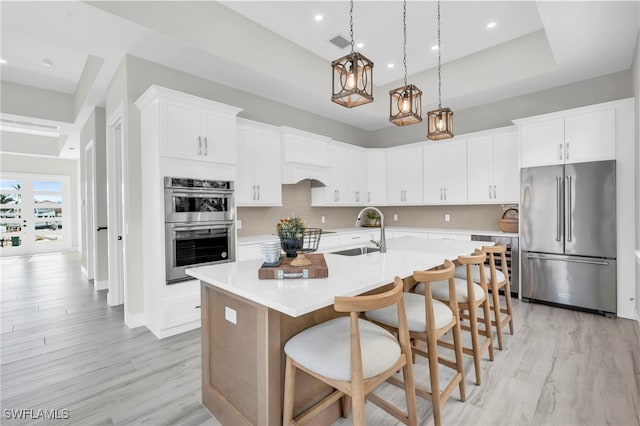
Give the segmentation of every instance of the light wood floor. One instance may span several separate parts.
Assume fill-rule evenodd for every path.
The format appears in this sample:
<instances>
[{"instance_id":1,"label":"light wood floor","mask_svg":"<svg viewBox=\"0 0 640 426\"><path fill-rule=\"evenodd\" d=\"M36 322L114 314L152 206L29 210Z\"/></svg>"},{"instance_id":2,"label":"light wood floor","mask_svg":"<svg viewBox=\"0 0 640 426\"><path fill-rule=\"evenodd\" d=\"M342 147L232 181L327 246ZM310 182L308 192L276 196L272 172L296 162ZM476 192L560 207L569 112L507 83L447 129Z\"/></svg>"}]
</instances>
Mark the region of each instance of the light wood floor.
<instances>
[{"instance_id":1,"label":"light wood floor","mask_svg":"<svg viewBox=\"0 0 640 426\"><path fill-rule=\"evenodd\" d=\"M0 259L2 288L0 320L1 404L0 424L5 425L23 424L106 425L215 425L220 424L200 405L200 336L197 330L159 341L144 327L132 330L124 326L122 307L109 308L106 304L106 291L95 292L90 284L80 276L80 255L72 253ZM595 315L515 301L516 334L505 336L505 350L496 350L495 361L483 360L483 385L474 385L471 359L467 357L467 402L459 402L456 394L443 406L443 423L453 425L640 425L640 340L637 322L620 319L609 319ZM65 420L16 420L6 418L11 409L67 409L70 417ZM393 420L371 404L367 404L368 424L396 424ZM430 403L418 398L420 424L433 425ZM386 385L380 391L403 403L401 391ZM420 359L416 367L417 380L426 382L426 364ZM339 420L336 424L351 424L351 418Z\"/></svg>"}]
</instances>

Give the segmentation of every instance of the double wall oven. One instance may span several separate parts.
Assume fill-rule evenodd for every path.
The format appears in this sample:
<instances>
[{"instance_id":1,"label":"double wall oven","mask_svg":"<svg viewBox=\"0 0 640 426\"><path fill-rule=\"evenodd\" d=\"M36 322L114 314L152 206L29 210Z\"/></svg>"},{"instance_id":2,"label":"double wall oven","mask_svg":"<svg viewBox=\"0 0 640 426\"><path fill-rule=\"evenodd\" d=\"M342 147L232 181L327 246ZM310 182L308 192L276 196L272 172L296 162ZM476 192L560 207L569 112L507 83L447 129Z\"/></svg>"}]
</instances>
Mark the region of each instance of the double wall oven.
<instances>
[{"instance_id":1,"label":"double wall oven","mask_svg":"<svg viewBox=\"0 0 640 426\"><path fill-rule=\"evenodd\" d=\"M170 284L191 279L185 272L187 268L235 261L235 240L234 217L235 211L233 183L228 181L165 177L164 185L165 199L166 281Z\"/></svg>"}]
</instances>

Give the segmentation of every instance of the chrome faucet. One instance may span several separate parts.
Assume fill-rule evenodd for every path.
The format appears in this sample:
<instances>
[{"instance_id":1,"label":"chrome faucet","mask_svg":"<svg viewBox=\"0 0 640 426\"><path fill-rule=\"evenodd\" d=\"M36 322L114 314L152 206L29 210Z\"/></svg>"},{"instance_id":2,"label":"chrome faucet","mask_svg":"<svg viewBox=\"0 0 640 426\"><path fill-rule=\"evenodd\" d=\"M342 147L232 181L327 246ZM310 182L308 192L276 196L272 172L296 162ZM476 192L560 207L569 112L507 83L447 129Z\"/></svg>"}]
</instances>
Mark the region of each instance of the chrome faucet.
<instances>
[{"instance_id":1,"label":"chrome faucet","mask_svg":"<svg viewBox=\"0 0 640 426\"><path fill-rule=\"evenodd\" d=\"M376 211L379 215L381 220L380 235L380 241L376 241L372 239L371 242L375 244L379 248L381 253L386 253L386 240L385 233L384 216L382 212L378 208L369 206L361 210L357 217L355 224L355 228L361 226L361 219L364 212L368 210L372 210Z\"/></svg>"}]
</instances>

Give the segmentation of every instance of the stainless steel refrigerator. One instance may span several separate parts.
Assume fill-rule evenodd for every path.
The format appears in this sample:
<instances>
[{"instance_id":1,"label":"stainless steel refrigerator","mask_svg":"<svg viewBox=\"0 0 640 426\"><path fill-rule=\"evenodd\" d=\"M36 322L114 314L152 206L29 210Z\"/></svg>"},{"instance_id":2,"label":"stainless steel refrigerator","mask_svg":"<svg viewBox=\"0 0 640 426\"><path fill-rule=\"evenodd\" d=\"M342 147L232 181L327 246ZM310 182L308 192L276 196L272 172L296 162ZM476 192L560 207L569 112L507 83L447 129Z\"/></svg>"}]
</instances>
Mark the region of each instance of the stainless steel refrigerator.
<instances>
[{"instance_id":1,"label":"stainless steel refrigerator","mask_svg":"<svg viewBox=\"0 0 640 426\"><path fill-rule=\"evenodd\" d=\"M617 310L616 293L616 208L615 160L528 168L521 170L521 199L520 222L522 261L521 290L523 299L529 301L534 300L594 311L610 316L615 315Z\"/></svg>"}]
</instances>

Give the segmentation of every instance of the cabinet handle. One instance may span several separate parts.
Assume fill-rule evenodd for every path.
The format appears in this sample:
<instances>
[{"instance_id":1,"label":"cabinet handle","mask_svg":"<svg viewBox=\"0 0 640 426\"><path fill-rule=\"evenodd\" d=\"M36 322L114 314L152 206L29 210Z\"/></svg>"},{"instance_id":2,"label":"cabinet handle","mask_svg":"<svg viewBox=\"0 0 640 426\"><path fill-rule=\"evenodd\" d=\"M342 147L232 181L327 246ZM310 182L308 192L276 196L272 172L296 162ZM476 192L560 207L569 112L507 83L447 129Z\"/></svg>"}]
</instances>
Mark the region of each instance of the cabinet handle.
<instances>
[{"instance_id":1,"label":"cabinet handle","mask_svg":"<svg viewBox=\"0 0 640 426\"><path fill-rule=\"evenodd\" d=\"M360 202L360 198L359 191L356 191L356 202Z\"/></svg>"},{"instance_id":2,"label":"cabinet handle","mask_svg":"<svg viewBox=\"0 0 640 426\"><path fill-rule=\"evenodd\" d=\"M205 141L204 148L204 155L207 156L208 154L208 141L207 137L204 137L204 143Z\"/></svg>"},{"instance_id":3,"label":"cabinet handle","mask_svg":"<svg viewBox=\"0 0 640 426\"><path fill-rule=\"evenodd\" d=\"M497 198L496 193L496 185L493 185L493 199L495 200Z\"/></svg>"},{"instance_id":4,"label":"cabinet handle","mask_svg":"<svg viewBox=\"0 0 640 426\"><path fill-rule=\"evenodd\" d=\"M441 186L440 191L440 200L443 200L443 189Z\"/></svg>"},{"instance_id":5,"label":"cabinet handle","mask_svg":"<svg viewBox=\"0 0 640 426\"><path fill-rule=\"evenodd\" d=\"M559 145L559 160L562 160L563 158L563 146L561 142Z\"/></svg>"},{"instance_id":6,"label":"cabinet handle","mask_svg":"<svg viewBox=\"0 0 640 426\"><path fill-rule=\"evenodd\" d=\"M371 202L371 195L369 191L368 190L367 198L369 203Z\"/></svg>"},{"instance_id":7,"label":"cabinet handle","mask_svg":"<svg viewBox=\"0 0 640 426\"><path fill-rule=\"evenodd\" d=\"M444 191L444 200L447 200L447 189L445 186Z\"/></svg>"},{"instance_id":8,"label":"cabinet handle","mask_svg":"<svg viewBox=\"0 0 640 426\"><path fill-rule=\"evenodd\" d=\"M565 152L566 156L566 158L568 161L570 157L569 152L570 154L569 147L570 149L570 144L568 141L566 144L566 148Z\"/></svg>"},{"instance_id":9,"label":"cabinet handle","mask_svg":"<svg viewBox=\"0 0 640 426\"><path fill-rule=\"evenodd\" d=\"M489 199L493 198L492 197L492 193L491 189L492 189L491 185L489 185Z\"/></svg>"},{"instance_id":10,"label":"cabinet handle","mask_svg":"<svg viewBox=\"0 0 640 426\"><path fill-rule=\"evenodd\" d=\"M202 155L202 139L200 135L198 138L198 154L199 156Z\"/></svg>"},{"instance_id":11,"label":"cabinet handle","mask_svg":"<svg viewBox=\"0 0 640 426\"><path fill-rule=\"evenodd\" d=\"M256 200L256 185L254 185L252 186L253 190L253 200Z\"/></svg>"},{"instance_id":12,"label":"cabinet handle","mask_svg":"<svg viewBox=\"0 0 640 426\"><path fill-rule=\"evenodd\" d=\"M260 200L261 196L260 191L260 185L257 185L257 200Z\"/></svg>"}]
</instances>

